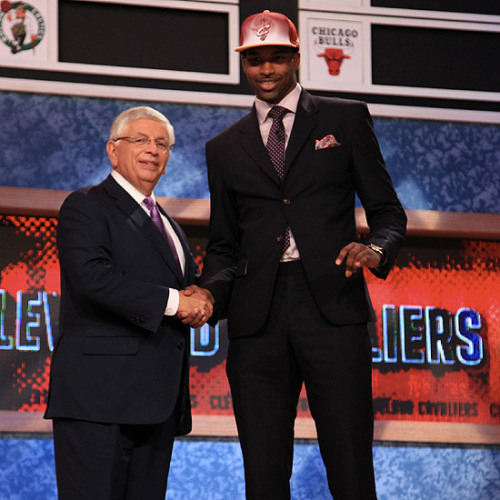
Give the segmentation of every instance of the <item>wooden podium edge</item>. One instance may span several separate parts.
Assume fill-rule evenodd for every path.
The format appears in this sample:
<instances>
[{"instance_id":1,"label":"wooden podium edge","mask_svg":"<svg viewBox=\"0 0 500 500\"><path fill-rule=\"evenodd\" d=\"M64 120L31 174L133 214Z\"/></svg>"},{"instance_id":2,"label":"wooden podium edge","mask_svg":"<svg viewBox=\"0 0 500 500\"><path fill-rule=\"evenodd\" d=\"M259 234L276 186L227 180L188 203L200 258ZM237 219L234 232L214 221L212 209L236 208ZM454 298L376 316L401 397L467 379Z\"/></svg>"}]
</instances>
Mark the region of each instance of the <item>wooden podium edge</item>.
<instances>
[{"instance_id":1,"label":"wooden podium edge","mask_svg":"<svg viewBox=\"0 0 500 500\"><path fill-rule=\"evenodd\" d=\"M402 443L417 443L484 445L500 445L500 425L486 424L427 422L390 421L375 420L374 429L374 441ZM44 420L42 412L21 412L0 410L0 433L33 433L52 434L52 424L50 420ZM200 415L193 415L193 430L187 437L223 437L236 438L237 434L234 416ZM309 418L297 418L295 424L295 438L300 439L309 439L313 440L317 438L313 420Z\"/></svg>"},{"instance_id":2,"label":"wooden podium edge","mask_svg":"<svg viewBox=\"0 0 500 500\"><path fill-rule=\"evenodd\" d=\"M500 240L500 214L449 212L443 212L427 210L405 210L408 217L407 236L442 237L496 240ZM0 186L0 215L51 216L57 216L61 205L70 191ZM210 211L209 200L201 199L158 197L158 200L171 216L182 225L189 226L208 226ZM366 233L368 229L363 208L356 207L356 224L360 233Z\"/></svg>"}]
</instances>

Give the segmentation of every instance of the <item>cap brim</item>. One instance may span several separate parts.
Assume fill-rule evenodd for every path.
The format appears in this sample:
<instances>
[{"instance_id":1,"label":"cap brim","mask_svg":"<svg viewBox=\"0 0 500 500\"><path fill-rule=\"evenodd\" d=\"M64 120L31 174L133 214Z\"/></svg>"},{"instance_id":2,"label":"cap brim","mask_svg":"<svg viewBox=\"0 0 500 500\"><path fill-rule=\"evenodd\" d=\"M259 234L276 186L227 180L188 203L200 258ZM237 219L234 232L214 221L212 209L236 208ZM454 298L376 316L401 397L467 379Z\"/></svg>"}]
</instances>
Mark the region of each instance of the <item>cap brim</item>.
<instances>
[{"instance_id":1,"label":"cap brim","mask_svg":"<svg viewBox=\"0 0 500 500\"><path fill-rule=\"evenodd\" d=\"M238 48L234 49L236 52L240 52L253 48L268 46L281 46L293 48L299 48L298 46L290 43L260 43L256 44L252 44L236 47Z\"/></svg>"}]
</instances>

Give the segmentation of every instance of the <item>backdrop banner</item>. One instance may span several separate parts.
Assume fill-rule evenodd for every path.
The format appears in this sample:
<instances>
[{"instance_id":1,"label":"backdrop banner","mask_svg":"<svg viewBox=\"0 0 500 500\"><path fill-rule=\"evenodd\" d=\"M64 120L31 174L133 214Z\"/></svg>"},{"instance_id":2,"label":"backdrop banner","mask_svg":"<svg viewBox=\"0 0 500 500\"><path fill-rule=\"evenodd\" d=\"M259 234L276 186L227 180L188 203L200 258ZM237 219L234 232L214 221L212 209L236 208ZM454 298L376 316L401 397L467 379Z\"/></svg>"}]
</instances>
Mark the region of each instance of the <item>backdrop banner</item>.
<instances>
[{"instance_id":1,"label":"backdrop banner","mask_svg":"<svg viewBox=\"0 0 500 500\"><path fill-rule=\"evenodd\" d=\"M489 424L500 424L500 242L446 238L409 238L387 280L379 280L366 271L368 286L377 320L372 326L373 391L375 417L379 420L392 420ZM59 271L55 242L57 219L49 217L0 216L0 410L43 413L47 399L51 354L57 334L60 290ZM228 342L225 321L214 328L206 326L191 332L191 390L194 415L232 415L232 401L225 373L225 360ZM201 266L206 239L189 234L189 226L187 230L193 254ZM309 418L306 395L302 392L298 409L298 417Z\"/></svg>"}]
</instances>

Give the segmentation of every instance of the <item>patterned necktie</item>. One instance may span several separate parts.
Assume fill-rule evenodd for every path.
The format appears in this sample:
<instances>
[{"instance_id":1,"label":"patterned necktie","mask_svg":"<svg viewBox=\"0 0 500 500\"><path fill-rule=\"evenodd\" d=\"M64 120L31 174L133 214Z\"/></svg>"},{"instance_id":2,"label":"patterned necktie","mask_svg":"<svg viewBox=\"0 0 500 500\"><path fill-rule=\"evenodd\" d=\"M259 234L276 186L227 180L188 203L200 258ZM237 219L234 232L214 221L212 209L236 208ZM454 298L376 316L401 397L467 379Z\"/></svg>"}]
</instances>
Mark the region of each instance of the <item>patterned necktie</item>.
<instances>
[{"instance_id":1,"label":"patterned necktie","mask_svg":"<svg viewBox=\"0 0 500 500\"><path fill-rule=\"evenodd\" d=\"M282 119L285 114L290 111L285 108L280 106L275 106L268 112L268 117L272 118L273 122L269 134L266 146L270 157L276 171L280 179L283 179L285 162L285 131Z\"/></svg>"},{"instance_id":2,"label":"patterned necktie","mask_svg":"<svg viewBox=\"0 0 500 500\"><path fill-rule=\"evenodd\" d=\"M266 147L275 169L280 179L282 180L284 176L285 158L285 131L282 119L285 114L289 112L289 110L280 106L273 106L267 116L273 119L273 123L270 130ZM285 230L282 251L284 253L290 245L290 228L287 226Z\"/></svg>"},{"instance_id":3,"label":"patterned necktie","mask_svg":"<svg viewBox=\"0 0 500 500\"><path fill-rule=\"evenodd\" d=\"M169 245L172 254L180 270L181 268L177 251L173 240L171 236L164 226L159 210L155 202L152 198L148 196L142 201L146 207L150 212L151 218L159 230L166 239Z\"/></svg>"}]
</instances>

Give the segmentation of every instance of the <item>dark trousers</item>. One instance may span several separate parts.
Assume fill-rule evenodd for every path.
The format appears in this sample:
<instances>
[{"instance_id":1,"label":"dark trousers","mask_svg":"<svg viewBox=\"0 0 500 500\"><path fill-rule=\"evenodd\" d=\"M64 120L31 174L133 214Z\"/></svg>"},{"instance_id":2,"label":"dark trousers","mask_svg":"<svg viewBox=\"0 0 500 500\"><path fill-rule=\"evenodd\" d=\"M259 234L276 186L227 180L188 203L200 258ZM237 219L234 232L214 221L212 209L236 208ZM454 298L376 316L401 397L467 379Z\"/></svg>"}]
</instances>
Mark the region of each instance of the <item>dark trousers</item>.
<instances>
[{"instance_id":1,"label":"dark trousers","mask_svg":"<svg viewBox=\"0 0 500 500\"><path fill-rule=\"evenodd\" d=\"M154 425L132 425L106 424L66 419L54 419L53 424L57 483L59 500L165 500L166 489L175 431L175 421L172 416L167 422Z\"/></svg>"},{"instance_id":2,"label":"dark trousers","mask_svg":"<svg viewBox=\"0 0 500 500\"><path fill-rule=\"evenodd\" d=\"M298 398L304 382L310 410L316 426L320 450L326 468L330 491L336 500L363 500L376 498L372 451L373 423L371 380L371 346L366 324L335 326L325 321L313 300L300 262L281 264L270 314L264 328L254 336L231 340L228 354L227 371L232 393L234 410L244 459L247 499L285 500L290 498L290 479L292 471L294 426Z\"/></svg>"}]
</instances>

